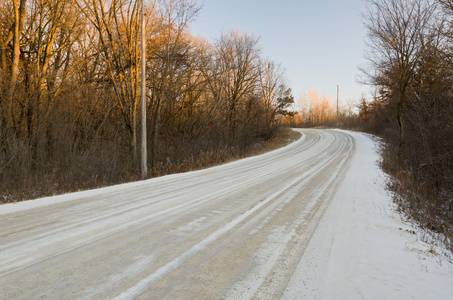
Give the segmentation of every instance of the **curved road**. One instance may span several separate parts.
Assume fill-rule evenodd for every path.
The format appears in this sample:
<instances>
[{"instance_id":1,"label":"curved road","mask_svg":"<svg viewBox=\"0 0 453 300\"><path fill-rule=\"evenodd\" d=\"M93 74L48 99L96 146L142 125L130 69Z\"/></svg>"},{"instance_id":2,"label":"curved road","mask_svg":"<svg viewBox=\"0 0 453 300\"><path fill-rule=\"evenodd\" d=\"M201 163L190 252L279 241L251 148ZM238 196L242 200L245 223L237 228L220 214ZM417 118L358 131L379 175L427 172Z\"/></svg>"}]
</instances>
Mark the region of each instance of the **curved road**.
<instances>
[{"instance_id":1,"label":"curved road","mask_svg":"<svg viewBox=\"0 0 453 300\"><path fill-rule=\"evenodd\" d=\"M312 235L348 169L355 150L355 139L346 132L326 130L300 130L303 135L301 139L277 151L204 170L168 176L141 182L45 199L0 206L0 299L236 299L269 299L281 297Z\"/></svg>"}]
</instances>

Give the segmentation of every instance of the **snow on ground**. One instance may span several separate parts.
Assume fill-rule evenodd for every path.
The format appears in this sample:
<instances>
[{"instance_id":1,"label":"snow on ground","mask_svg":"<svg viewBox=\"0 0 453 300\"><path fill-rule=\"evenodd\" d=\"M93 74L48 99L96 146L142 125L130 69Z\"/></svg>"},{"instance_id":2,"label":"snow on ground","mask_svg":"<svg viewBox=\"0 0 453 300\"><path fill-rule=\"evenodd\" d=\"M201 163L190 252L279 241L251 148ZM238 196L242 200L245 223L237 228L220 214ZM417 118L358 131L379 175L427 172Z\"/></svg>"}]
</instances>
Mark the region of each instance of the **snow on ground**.
<instances>
[{"instance_id":1,"label":"snow on ground","mask_svg":"<svg viewBox=\"0 0 453 300\"><path fill-rule=\"evenodd\" d=\"M364 134L347 132L355 137L357 154L351 165L351 170L340 187L332 203L318 227L285 292L284 299L453 299L453 265L450 259L441 254L443 250L423 242L414 233L414 226L404 220L396 211L390 195L385 189L386 176L378 166L377 144Z\"/></svg>"},{"instance_id":2,"label":"snow on ground","mask_svg":"<svg viewBox=\"0 0 453 300\"><path fill-rule=\"evenodd\" d=\"M385 190L386 177L378 167L377 144L366 134L343 132L354 137L355 150L349 168L332 201L318 225L287 286L283 299L453 299L453 265L450 258L442 255L443 250L420 241L420 234L411 233L418 230L397 213L390 194ZM317 174L315 167L302 172L298 170L297 176L285 183L283 187L240 215L232 215L233 220L222 225L189 248L184 250L173 260L139 281L133 288L140 288L141 282L146 287L159 273L172 269L175 262L187 260L194 252L207 247L216 238L221 236L248 217L252 229L256 218L257 225L251 232L247 226L242 230L254 236L267 225L272 230L267 242L258 248L257 261L263 261L261 271L266 277L268 269L271 275L280 269L271 267L279 264L278 259L284 251L285 246L294 236L291 230L285 237L284 227L269 226L270 220L277 219L278 212L292 200L281 197L296 197L299 193L298 186L302 187ZM91 197L108 210L106 214L117 213L109 203L116 203L113 196L122 192L142 189L147 194L159 193L155 189L160 182L165 189L165 182L178 179L180 185L187 181L187 187L196 193L203 188L192 184L189 177L206 174L212 170L184 174L177 174L149 180L89 191L0 206L0 220L9 214ZM189 238L189 234L201 228L212 228L204 223L214 222L213 214L233 213L230 206L220 206L201 211L212 213L204 214L192 208L197 213L187 216L191 221L175 223L170 239L180 241L182 236ZM141 272L158 260L158 254L140 254L139 261L126 267L118 274L113 274L107 285ZM139 208L142 200L153 209L155 204L137 194L138 200L129 202L122 199L116 202L125 202L123 211L134 212L135 205ZM253 163L256 158L249 158L229 165L214 167L219 170L239 166L246 161ZM168 208L169 212L179 213L182 209L190 211L186 199L179 209ZM230 182L222 184L220 175L219 188L229 188ZM113 193L104 201L97 195ZM106 226L106 230L121 229L121 226ZM197 193L193 206L198 208L199 198ZM220 196L213 190L211 198L215 200ZM92 203L82 201L80 210ZM272 161L268 161L257 166L268 167ZM241 186L249 187L248 181L241 181ZM207 179L205 189L214 183ZM99 292L99 285L93 287L93 293ZM325 153L315 155L328 155L332 149L328 148ZM323 176L324 186L330 182ZM255 175L249 175L248 180L254 180ZM92 227L98 230L100 225L96 223ZM265 176L276 172L267 170ZM75 225L62 224L71 229ZM173 197L184 199L183 194ZM293 146L276 151L286 151ZM253 215L259 209L261 214ZM285 263L291 260L285 256ZM203 285L203 291L210 287ZM242 231L238 228L238 238ZM154 226L146 225L148 230ZM306 135L299 142L305 141ZM247 285L248 290L254 286ZM244 202L251 200L245 197ZM53 236L56 241L59 236ZM201 267L204 260L200 260ZM228 195L231 191L222 194Z\"/></svg>"}]
</instances>

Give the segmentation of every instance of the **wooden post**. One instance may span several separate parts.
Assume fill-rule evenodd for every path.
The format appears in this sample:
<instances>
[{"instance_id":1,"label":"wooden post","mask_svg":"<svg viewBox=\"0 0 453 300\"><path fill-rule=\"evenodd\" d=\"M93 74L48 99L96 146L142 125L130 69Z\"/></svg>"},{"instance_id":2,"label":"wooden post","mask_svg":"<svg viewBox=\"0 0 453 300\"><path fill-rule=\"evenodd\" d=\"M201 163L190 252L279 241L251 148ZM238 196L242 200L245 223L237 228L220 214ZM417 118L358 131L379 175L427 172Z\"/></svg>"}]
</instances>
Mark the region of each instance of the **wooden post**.
<instances>
[{"instance_id":1,"label":"wooden post","mask_svg":"<svg viewBox=\"0 0 453 300\"><path fill-rule=\"evenodd\" d=\"M148 173L147 168L147 143L146 110L146 76L145 72L146 68L146 57L145 30L144 7L144 0L142 0L141 7L141 129L142 127L141 135L141 176L143 180L147 178Z\"/></svg>"}]
</instances>

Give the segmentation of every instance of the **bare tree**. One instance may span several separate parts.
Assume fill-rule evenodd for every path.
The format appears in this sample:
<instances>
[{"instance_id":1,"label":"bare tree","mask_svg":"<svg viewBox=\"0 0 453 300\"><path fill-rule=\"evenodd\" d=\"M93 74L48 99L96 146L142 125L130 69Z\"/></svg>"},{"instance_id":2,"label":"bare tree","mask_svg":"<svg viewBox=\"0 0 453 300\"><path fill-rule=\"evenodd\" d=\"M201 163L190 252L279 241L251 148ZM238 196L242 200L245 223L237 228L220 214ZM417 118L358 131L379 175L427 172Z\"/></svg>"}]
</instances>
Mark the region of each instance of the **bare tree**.
<instances>
[{"instance_id":1,"label":"bare tree","mask_svg":"<svg viewBox=\"0 0 453 300\"><path fill-rule=\"evenodd\" d=\"M283 79L283 70L281 66L276 64L271 61L268 60L261 62L260 66L259 79L259 85L262 99L265 109L265 124L269 130L276 114L276 103L278 99L279 91L283 88L284 84Z\"/></svg>"},{"instance_id":2,"label":"bare tree","mask_svg":"<svg viewBox=\"0 0 453 300\"><path fill-rule=\"evenodd\" d=\"M86 17L97 30L101 56L105 64L107 77L111 83L115 93L117 101L122 113L123 120L127 130L132 160L134 167L137 163L137 123L139 100L139 79L140 53L139 49L140 35L140 1L112 0L83 0L80 6ZM153 6L147 14L152 14Z\"/></svg>"},{"instance_id":3,"label":"bare tree","mask_svg":"<svg viewBox=\"0 0 453 300\"><path fill-rule=\"evenodd\" d=\"M1 61L2 79L6 81L6 85L4 82L5 93L2 100L0 100L0 107L4 111L2 115L10 124L14 122L13 118L13 97L19 75L20 49L21 35L23 30L26 14L26 10L27 0L13 0L11 4L2 3L0 9L2 22L4 23L1 34L2 40L0 40L0 49L1 53L0 57ZM7 56L10 51L11 58L8 64L7 60ZM8 47L11 42L11 50L8 52Z\"/></svg>"},{"instance_id":4,"label":"bare tree","mask_svg":"<svg viewBox=\"0 0 453 300\"><path fill-rule=\"evenodd\" d=\"M175 79L177 67L184 59L185 53L185 48L181 47L184 43L184 35L190 23L195 17L200 10L200 6L193 0L159 0L158 4L159 8L159 14L158 18L161 22L160 34L161 48L149 47L154 50L150 58L156 60L161 67L159 78L154 78L155 85L153 89L155 96L152 104L153 110L153 116L151 146L151 169L154 176L155 170L161 124L161 111L163 103L171 103L175 98L170 91L174 88L173 84Z\"/></svg>"},{"instance_id":5,"label":"bare tree","mask_svg":"<svg viewBox=\"0 0 453 300\"><path fill-rule=\"evenodd\" d=\"M370 45L370 54L369 59L374 69L379 71L372 74L368 73L373 83L378 85L383 83L383 73L395 79L395 86L389 87L395 91L395 96L398 102L397 109L397 118L399 126L399 135L398 160L401 164L403 160L403 151L405 140L405 136L404 107L407 96L407 90L413 79L415 65L423 52L424 45L423 40L427 38L431 19L435 10L434 4L428 0L371 0L367 11L364 16L365 20L365 25L368 30Z\"/></svg>"},{"instance_id":6,"label":"bare tree","mask_svg":"<svg viewBox=\"0 0 453 300\"><path fill-rule=\"evenodd\" d=\"M7 95L7 99L11 99L14 92L15 87L17 79L18 73L20 54L20 38L23 28L26 12L26 0L20 0L20 2L13 0L14 14L14 23L12 29L13 49L12 53L11 74L10 84Z\"/></svg>"},{"instance_id":7,"label":"bare tree","mask_svg":"<svg viewBox=\"0 0 453 300\"><path fill-rule=\"evenodd\" d=\"M260 75L259 68L259 39L247 34L234 31L227 34L222 34L221 38L216 44L217 53L216 54L216 63L219 65L218 82L224 90L221 96L224 100L225 104L226 122L228 130L228 136L230 141L234 141L237 137L237 131L238 111L241 101L246 101L257 89Z\"/></svg>"}]
</instances>

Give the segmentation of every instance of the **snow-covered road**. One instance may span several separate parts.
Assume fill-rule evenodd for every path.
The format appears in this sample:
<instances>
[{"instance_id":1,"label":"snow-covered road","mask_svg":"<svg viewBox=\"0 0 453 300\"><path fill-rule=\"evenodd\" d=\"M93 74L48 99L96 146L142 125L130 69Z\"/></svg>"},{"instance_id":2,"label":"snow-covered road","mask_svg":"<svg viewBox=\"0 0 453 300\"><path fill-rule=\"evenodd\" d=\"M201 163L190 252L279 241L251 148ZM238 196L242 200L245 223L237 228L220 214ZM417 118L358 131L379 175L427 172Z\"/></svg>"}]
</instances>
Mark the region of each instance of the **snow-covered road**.
<instances>
[{"instance_id":1,"label":"snow-covered road","mask_svg":"<svg viewBox=\"0 0 453 300\"><path fill-rule=\"evenodd\" d=\"M373 243L373 234L398 225L376 224L387 218L393 221L387 195L383 188L383 178L377 179L376 152L374 143L365 135L332 130L302 130L302 138L286 147L266 154L203 170L90 191L0 206L0 299L256 299L299 299L304 296L311 298L370 298L368 292L381 296L394 291L392 280L387 278L393 270L375 271L380 256L367 259L368 255L366 243ZM403 231L388 233L399 241L411 234ZM442 275L436 284L451 285L453 281ZM397 286L400 290L394 296L408 296L403 287ZM376 213L370 207L378 208L377 214L384 211L381 217L373 217ZM377 254L380 246L372 245ZM448 287L442 290L449 295Z\"/></svg>"}]
</instances>

